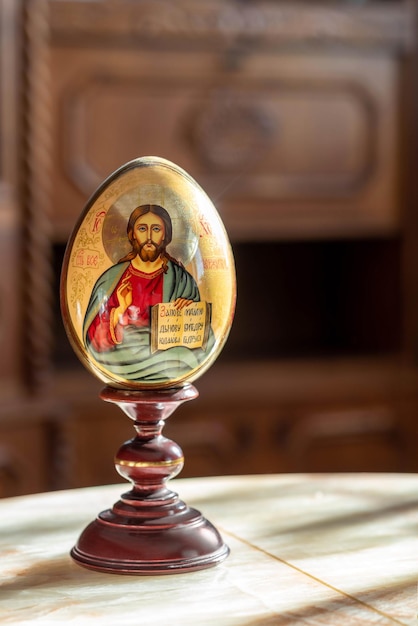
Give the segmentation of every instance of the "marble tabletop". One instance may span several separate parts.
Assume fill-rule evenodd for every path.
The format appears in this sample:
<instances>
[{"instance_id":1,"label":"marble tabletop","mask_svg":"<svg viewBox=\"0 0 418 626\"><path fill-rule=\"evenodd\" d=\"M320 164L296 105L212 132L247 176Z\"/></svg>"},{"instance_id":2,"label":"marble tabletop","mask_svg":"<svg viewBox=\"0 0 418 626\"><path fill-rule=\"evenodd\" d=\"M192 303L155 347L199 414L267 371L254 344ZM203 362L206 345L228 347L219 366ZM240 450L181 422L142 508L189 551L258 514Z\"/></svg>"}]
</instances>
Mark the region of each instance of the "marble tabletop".
<instances>
[{"instance_id":1,"label":"marble tabletop","mask_svg":"<svg viewBox=\"0 0 418 626\"><path fill-rule=\"evenodd\" d=\"M307 475L290 474L172 480L170 485L186 503L197 508L218 528L232 552L223 563L206 570L163 576L128 576L98 573L81 567L71 560L69 552L83 529L101 510L109 508L126 488L126 484L32 495L0 501L0 624L38 624L45 626L50 624L172 626L263 626L308 625L356 626L402 624L417 624L418 596L418 474L363 474Z\"/></svg>"}]
</instances>

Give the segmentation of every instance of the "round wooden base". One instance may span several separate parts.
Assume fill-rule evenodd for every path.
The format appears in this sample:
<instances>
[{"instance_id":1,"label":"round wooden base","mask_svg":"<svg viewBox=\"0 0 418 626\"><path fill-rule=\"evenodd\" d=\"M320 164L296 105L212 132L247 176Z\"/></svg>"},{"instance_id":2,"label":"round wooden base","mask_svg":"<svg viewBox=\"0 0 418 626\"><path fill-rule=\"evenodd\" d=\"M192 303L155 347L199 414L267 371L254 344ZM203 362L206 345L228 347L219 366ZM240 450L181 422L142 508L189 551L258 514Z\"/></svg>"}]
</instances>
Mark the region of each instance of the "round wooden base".
<instances>
[{"instance_id":1,"label":"round wooden base","mask_svg":"<svg viewBox=\"0 0 418 626\"><path fill-rule=\"evenodd\" d=\"M223 561L229 555L229 549L224 543L217 529L197 511L177 499L164 511L158 507L166 516L158 517L158 511L154 510L153 517L137 518L125 510L128 515L124 515L123 510L127 504L126 500L120 502L111 510L104 511L85 529L71 553L72 558L80 565L98 571L117 574L165 574L194 571L211 567Z\"/></svg>"}]
</instances>

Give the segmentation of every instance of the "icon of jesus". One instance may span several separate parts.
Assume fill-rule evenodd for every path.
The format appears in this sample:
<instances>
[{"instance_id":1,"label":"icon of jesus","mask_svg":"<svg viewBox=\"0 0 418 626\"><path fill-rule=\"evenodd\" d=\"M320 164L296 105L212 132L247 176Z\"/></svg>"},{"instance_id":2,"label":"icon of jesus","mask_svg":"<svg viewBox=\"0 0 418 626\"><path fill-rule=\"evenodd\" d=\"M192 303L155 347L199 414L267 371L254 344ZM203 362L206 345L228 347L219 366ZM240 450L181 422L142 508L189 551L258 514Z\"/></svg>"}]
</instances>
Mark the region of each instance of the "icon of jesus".
<instances>
[{"instance_id":1,"label":"icon of jesus","mask_svg":"<svg viewBox=\"0 0 418 626\"><path fill-rule=\"evenodd\" d=\"M100 365L122 379L127 380L156 383L177 379L199 366L206 354L202 348L191 349L183 346L176 346L162 352L151 353L151 310L154 305L171 302L179 310L200 301L199 289L192 275L165 250L172 240L172 222L168 211L159 205L148 204L139 206L132 211L128 221L127 234L131 247L131 251L103 273L94 286L84 320L84 339L87 350ZM214 338L210 332L209 345L213 344Z\"/></svg>"}]
</instances>

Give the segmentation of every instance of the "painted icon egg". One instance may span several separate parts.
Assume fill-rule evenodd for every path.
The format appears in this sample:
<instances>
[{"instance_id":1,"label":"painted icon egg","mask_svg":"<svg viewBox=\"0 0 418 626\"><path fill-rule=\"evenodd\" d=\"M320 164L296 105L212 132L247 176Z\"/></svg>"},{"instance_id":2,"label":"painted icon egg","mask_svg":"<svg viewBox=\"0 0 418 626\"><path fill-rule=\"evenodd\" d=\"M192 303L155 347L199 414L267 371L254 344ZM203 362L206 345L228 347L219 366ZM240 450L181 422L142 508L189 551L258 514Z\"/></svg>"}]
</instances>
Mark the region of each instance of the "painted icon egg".
<instances>
[{"instance_id":1,"label":"painted icon egg","mask_svg":"<svg viewBox=\"0 0 418 626\"><path fill-rule=\"evenodd\" d=\"M205 192L185 171L167 160L155 157L142 157L125 164L106 179L89 200L68 242L63 264L61 280L61 308L65 328L70 341L80 360L101 380L111 386L131 389L164 388L195 380L211 366L221 351L229 333L234 313L236 292L234 261L227 235L218 213Z\"/></svg>"}]
</instances>

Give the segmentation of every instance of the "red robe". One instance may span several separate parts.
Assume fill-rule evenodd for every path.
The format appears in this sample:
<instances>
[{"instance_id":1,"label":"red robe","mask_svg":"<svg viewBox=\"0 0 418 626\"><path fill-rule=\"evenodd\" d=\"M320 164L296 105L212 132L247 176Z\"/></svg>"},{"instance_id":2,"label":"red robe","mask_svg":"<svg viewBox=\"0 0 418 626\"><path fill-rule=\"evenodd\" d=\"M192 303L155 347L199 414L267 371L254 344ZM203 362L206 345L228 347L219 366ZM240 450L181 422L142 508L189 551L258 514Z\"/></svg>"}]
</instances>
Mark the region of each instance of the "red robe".
<instances>
[{"instance_id":1,"label":"red robe","mask_svg":"<svg viewBox=\"0 0 418 626\"><path fill-rule=\"evenodd\" d=\"M163 288L163 269L148 275L137 270L130 264L121 277L113 292L108 299L104 301L98 313L89 328L88 333L89 340L96 351L103 352L108 350L118 343L122 343L124 327L131 325L141 327L150 325L150 310L152 306L162 302ZM121 282L128 279L132 287L132 303L119 320L114 330L113 326L112 313L119 305L117 294L117 290Z\"/></svg>"}]
</instances>

